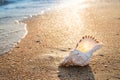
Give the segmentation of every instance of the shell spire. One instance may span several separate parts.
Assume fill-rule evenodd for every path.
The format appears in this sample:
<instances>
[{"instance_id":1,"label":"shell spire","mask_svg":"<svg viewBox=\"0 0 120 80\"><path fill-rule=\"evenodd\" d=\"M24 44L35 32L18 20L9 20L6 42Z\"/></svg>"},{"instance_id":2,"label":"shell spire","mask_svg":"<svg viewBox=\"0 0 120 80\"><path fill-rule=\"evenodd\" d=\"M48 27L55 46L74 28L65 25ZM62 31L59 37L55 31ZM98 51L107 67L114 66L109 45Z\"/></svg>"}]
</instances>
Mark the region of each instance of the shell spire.
<instances>
[{"instance_id":1,"label":"shell spire","mask_svg":"<svg viewBox=\"0 0 120 80\"><path fill-rule=\"evenodd\" d=\"M94 47L95 45L99 43L100 42L96 39L95 38L95 37L88 35L86 35L81 38L83 39L80 39L75 48L75 50L80 50L78 51L84 52L88 51Z\"/></svg>"}]
</instances>

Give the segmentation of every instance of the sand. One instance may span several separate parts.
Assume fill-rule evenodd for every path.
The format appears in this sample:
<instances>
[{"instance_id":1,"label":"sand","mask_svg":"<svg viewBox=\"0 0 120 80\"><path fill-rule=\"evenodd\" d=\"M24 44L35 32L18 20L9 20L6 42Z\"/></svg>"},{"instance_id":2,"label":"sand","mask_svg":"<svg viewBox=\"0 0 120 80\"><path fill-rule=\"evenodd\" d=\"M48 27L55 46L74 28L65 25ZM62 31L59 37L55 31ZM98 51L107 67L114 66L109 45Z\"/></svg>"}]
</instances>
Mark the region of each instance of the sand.
<instances>
[{"instance_id":1,"label":"sand","mask_svg":"<svg viewBox=\"0 0 120 80\"><path fill-rule=\"evenodd\" d=\"M120 2L108 2L104 2L100 3L96 1L95 3L89 3L90 7L87 7L82 9L78 6L77 5L60 9L49 11L42 15L36 16L33 17L23 21L23 22L27 24L28 33L27 36L10 51L0 56L0 80L120 80L120 26ZM91 35L95 36L98 40L104 43L104 47L98 51L93 54L91 61L88 66L82 67L60 67L58 66L61 61L70 51L74 49L76 45L80 38L85 35Z\"/></svg>"}]
</instances>

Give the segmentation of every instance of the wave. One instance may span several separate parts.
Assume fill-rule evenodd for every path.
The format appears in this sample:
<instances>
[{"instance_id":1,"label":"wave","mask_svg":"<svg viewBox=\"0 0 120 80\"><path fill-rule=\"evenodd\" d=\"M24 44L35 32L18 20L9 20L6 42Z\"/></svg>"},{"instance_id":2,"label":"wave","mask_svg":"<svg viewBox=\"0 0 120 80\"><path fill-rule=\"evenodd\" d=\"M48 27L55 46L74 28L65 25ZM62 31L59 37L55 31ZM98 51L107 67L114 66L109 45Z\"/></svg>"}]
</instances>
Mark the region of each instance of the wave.
<instances>
[{"instance_id":1,"label":"wave","mask_svg":"<svg viewBox=\"0 0 120 80\"><path fill-rule=\"evenodd\" d=\"M0 6L6 5L11 3L15 3L17 1L15 0L0 0Z\"/></svg>"}]
</instances>

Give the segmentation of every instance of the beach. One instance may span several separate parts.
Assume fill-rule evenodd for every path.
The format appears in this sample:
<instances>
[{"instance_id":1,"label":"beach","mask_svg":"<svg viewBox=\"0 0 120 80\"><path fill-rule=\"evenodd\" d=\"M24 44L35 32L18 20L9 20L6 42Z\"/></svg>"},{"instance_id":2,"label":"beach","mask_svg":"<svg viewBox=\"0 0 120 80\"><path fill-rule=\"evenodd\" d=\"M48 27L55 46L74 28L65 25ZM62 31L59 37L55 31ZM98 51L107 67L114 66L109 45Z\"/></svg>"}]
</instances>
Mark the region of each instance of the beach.
<instances>
[{"instance_id":1,"label":"beach","mask_svg":"<svg viewBox=\"0 0 120 80\"><path fill-rule=\"evenodd\" d=\"M49 11L41 15L35 16L32 17L22 21L27 24L27 27L28 33L25 38L12 49L8 52L2 55L0 55L0 80L119 80L120 78L120 45L120 4L119 0L116 0L111 2L107 1L109 2L102 1L104 2L99 3L99 1L91 2L88 1L85 6L82 7L84 8L79 7L79 3L77 6L76 4L69 7L61 8ZM95 52L91 59L91 61L88 66L82 67L59 67L59 63L62 61L65 56L69 54L70 51L74 49L77 43L81 38L81 37L85 35L91 35L93 36L104 44L104 46L99 51Z\"/></svg>"}]
</instances>

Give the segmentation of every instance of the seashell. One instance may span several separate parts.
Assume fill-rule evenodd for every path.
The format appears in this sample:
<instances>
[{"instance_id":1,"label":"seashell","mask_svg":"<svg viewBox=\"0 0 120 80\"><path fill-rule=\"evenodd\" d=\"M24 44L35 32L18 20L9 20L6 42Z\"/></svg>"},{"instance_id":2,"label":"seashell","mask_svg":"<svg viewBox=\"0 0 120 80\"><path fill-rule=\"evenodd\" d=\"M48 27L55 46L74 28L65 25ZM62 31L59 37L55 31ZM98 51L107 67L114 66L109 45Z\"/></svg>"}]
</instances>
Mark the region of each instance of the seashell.
<instances>
[{"instance_id":1,"label":"seashell","mask_svg":"<svg viewBox=\"0 0 120 80\"><path fill-rule=\"evenodd\" d=\"M103 46L103 44L93 37L88 35L89 36L83 36L81 40L80 38L80 40L77 44L74 50L70 52L68 56L66 56L62 62L61 61L60 66L76 66L74 65L81 66L85 66L89 64L91 57L94 52L99 49Z\"/></svg>"}]
</instances>

